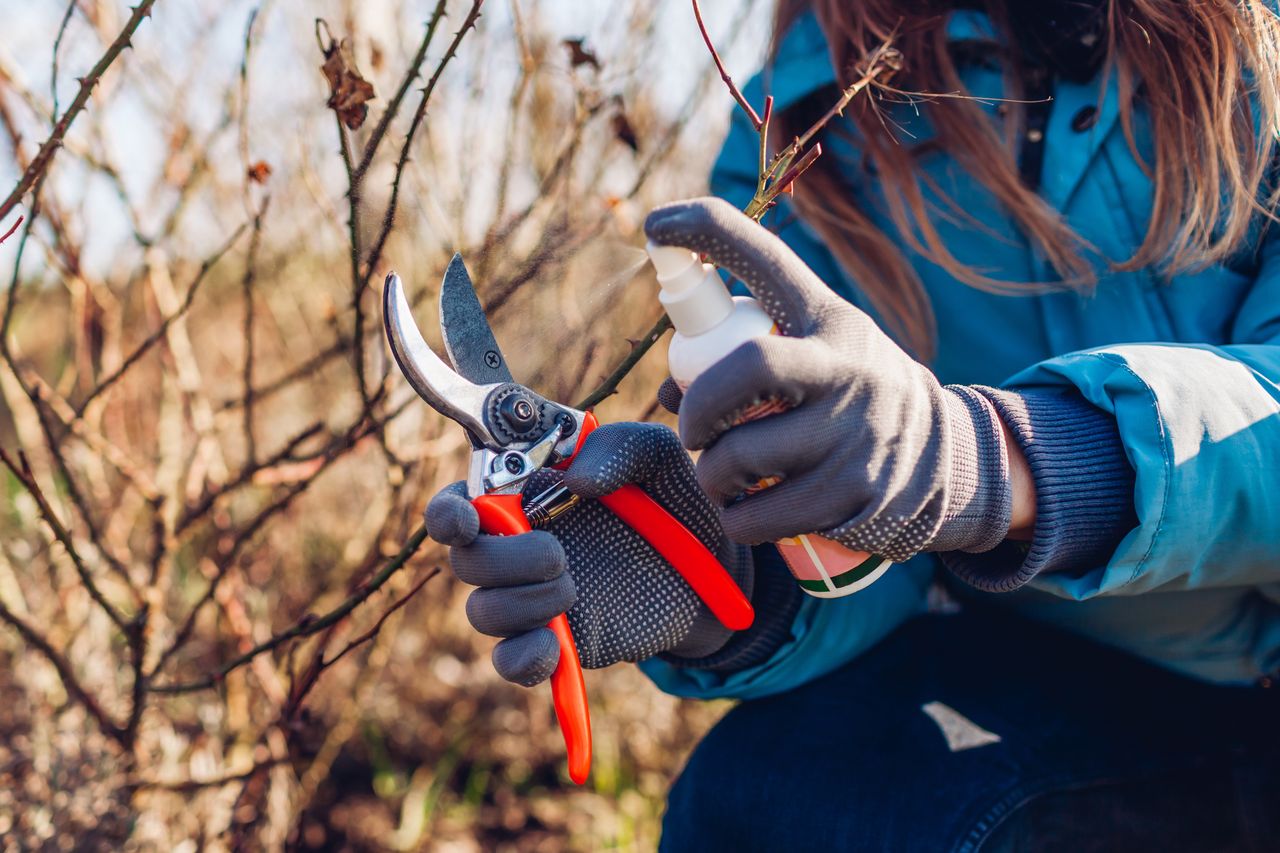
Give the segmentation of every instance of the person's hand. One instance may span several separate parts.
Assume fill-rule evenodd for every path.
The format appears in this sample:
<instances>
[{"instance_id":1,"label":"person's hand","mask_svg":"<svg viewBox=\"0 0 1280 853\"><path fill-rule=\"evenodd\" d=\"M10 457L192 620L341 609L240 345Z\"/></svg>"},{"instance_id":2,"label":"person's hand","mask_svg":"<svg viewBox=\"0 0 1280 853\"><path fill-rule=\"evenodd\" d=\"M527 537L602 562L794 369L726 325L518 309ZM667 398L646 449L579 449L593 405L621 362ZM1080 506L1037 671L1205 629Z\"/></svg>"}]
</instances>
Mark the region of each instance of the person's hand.
<instances>
[{"instance_id":1,"label":"person's hand","mask_svg":"<svg viewBox=\"0 0 1280 853\"><path fill-rule=\"evenodd\" d=\"M722 524L734 541L756 544L814 532L852 548L902 561L923 550L987 551L1005 538L1010 526L1011 497L1008 455L1001 422L990 402L967 386L942 386L931 372L889 339L867 314L835 295L780 239L720 199L705 198L659 207L646 219L645 233L652 242L696 250L743 282L775 321L780 334L748 341L698 377L679 400L670 384L659 395L665 406L678 406L680 436L687 449L704 450L697 464L697 480L709 496L723 506ZM765 400L782 402L787 411L742 424L742 415ZM752 488L766 476L781 481L761 491Z\"/></svg>"},{"instance_id":2,"label":"person's hand","mask_svg":"<svg viewBox=\"0 0 1280 853\"><path fill-rule=\"evenodd\" d=\"M450 562L462 581L478 586L467 602L467 616L478 632L502 638L493 651L493 664L502 678L529 687L551 676L558 660L557 640L545 623L565 611L584 668L600 668L619 661L637 661L666 651L684 658L700 658L718 651L732 634L718 622L678 573L635 532L596 501L586 500L536 532L504 537L479 534L479 517L465 496L464 484L456 483L441 491L427 507L426 522L430 537L450 547ZM690 458L671 429L657 424L615 423L597 428L586 440L563 480L566 487L586 499L608 494L628 483L637 483L711 550L750 598L753 569L749 549L728 541L721 529L717 511L698 487ZM542 472L525 490L532 495L554 480L555 472Z\"/></svg>"}]
</instances>

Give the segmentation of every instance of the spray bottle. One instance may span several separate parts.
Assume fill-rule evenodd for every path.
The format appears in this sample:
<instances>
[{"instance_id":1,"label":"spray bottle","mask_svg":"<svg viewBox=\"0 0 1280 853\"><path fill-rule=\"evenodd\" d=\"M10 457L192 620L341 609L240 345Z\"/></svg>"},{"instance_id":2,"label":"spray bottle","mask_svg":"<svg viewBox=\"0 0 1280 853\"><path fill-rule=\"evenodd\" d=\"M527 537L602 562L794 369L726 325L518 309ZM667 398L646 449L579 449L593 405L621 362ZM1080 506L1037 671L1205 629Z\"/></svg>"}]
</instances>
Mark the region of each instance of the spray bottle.
<instances>
[{"instance_id":1,"label":"spray bottle","mask_svg":"<svg viewBox=\"0 0 1280 853\"><path fill-rule=\"evenodd\" d=\"M655 268L660 287L659 299L676 329L668 350L669 373L682 391L702 373L740 345L757 336L777 333L777 327L753 298L731 296L713 265L700 263L697 255L684 248L657 245L651 242L646 247ZM879 578L890 565L884 558L852 550L815 534L804 534L774 543L802 589L813 597L836 598L862 590ZM784 411L778 402L767 401L745 412L740 423ZM756 490L769 487L778 481L772 477L761 481Z\"/></svg>"}]
</instances>

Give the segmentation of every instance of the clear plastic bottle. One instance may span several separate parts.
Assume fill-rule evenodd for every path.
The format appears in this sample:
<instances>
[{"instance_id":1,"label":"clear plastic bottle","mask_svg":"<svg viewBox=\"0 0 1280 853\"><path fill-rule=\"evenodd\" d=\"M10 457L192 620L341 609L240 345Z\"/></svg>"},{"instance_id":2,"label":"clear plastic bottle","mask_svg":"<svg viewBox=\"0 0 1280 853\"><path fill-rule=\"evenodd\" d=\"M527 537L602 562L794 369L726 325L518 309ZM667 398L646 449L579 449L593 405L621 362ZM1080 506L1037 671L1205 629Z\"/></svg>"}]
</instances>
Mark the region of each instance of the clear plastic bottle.
<instances>
[{"instance_id":1,"label":"clear plastic bottle","mask_svg":"<svg viewBox=\"0 0 1280 853\"><path fill-rule=\"evenodd\" d=\"M778 333L774 323L753 298L731 296L713 265L702 264L694 253L682 248L648 244L647 248L661 287L659 298L676 329L667 353L670 376L684 390L696 377L747 340L763 335ZM820 598L838 598L866 588L885 572L890 564L882 557L852 550L815 534L805 534L774 543L804 592ZM742 418L742 423L782 411L780 404L768 402L748 411ZM764 489L778 481L771 478L762 480L758 488Z\"/></svg>"}]
</instances>

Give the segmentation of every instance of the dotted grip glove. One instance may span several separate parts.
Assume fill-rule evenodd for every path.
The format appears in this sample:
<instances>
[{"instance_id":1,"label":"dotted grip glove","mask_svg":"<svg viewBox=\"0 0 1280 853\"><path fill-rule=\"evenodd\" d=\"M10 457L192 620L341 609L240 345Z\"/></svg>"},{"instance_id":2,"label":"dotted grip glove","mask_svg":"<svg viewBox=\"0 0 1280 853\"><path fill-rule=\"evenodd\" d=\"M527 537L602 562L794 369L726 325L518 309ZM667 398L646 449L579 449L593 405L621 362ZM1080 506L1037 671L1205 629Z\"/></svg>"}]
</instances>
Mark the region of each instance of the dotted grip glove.
<instances>
[{"instance_id":1,"label":"dotted grip glove","mask_svg":"<svg viewBox=\"0 0 1280 853\"><path fill-rule=\"evenodd\" d=\"M460 580L478 587L467 600L467 618L480 633L502 638L493 650L493 664L502 678L529 687L550 677L559 659L557 640L545 623L565 612L584 668L601 668L620 661L637 661L665 652L684 658L700 658L717 652L731 636L674 569L634 531L598 502L586 500L537 531L509 537L480 534L478 516L466 497L464 483L456 483L439 492L425 511L428 534L450 548L450 563ZM729 542L721 529L718 511L698 487L692 462L672 430L658 424L616 423L599 427L589 435L563 480L570 491L587 499L607 494L628 483L638 484L713 552L749 598L753 576L749 548ZM525 491L534 496L561 476L556 472L538 472Z\"/></svg>"},{"instance_id":2,"label":"dotted grip glove","mask_svg":"<svg viewBox=\"0 0 1280 853\"><path fill-rule=\"evenodd\" d=\"M720 199L702 198L658 208L647 219L644 230L652 242L695 250L742 281L774 320L781 334L749 340L702 373L677 402L668 385L659 398L668 408L678 404L680 437L687 448L703 451L697 465L698 482L723 508L723 528L735 541L757 544L815 532L852 548L903 561L922 551L986 551L1005 539L1011 508L1008 462L999 417L989 400L967 386L945 386L883 333L869 316L831 291L783 241ZM744 414L765 401L781 402L788 410L742 424ZM743 497L766 476L781 482Z\"/></svg>"}]
</instances>

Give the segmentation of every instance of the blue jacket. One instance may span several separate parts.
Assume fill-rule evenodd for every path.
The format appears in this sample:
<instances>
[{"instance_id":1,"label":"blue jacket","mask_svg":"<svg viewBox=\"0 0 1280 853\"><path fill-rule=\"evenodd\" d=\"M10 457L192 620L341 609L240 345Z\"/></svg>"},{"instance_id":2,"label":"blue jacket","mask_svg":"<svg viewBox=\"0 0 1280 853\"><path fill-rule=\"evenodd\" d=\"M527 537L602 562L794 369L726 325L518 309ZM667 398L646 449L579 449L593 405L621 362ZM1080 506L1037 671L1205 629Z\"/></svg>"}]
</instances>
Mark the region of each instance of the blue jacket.
<instances>
[{"instance_id":1,"label":"blue jacket","mask_svg":"<svg viewBox=\"0 0 1280 853\"><path fill-rule=\"evenodd\" d=\"M1150 270L1104 273L1094 294L992 295L959 283L926 259L910 255L936 310L939 344L933 368L943 383L973 383L1013 387L1074 386L1089 402L1114 415L1137 480L1133 500L1139 522L1105 563L1085 573L1040 575L1017 591L989 596L1002 606L1105 642L1177 671L1220 683L1251 683L1280 671L1280 236L1273 227L1236 262L1163 280ZM1090 85L1059 81L1045 137L1040 194L1109 259L1126 259L1141 242L1152 205L1152 184L1135 160L1119 124L1117 76L1104 73ZM926 555L892 569L871 588L844 599L803 601L788 640L766 663L730 674L676 668L655 658L641 665L666 692L695 697L756 697L789 689L852 660L907 618L924 611L937 559ZM984 189L945 154L925 154L920 165L983 229L941 216L936 225L954 255L999 279L1053 281L1056 274ZM767 74L756 77L745 90L752 103L762 103L766 76L778 110L835 80L822 34L813 18L805 17L790 30ZM737 113L712 176L712 191L742 207L754 192L757 136ZM795 219L779 233L834 290L870 310L813 231ZM962 75L971 94L1002 97L1001 72L971 65ZM839 157L858 193L875 193L874 180L861 171L854 152L836 142L823 156ZM928 106L896 108L893 119L918 140L929 137ZM952 38L988 34L985 17L967 12L952 16ZM1089 106L1099 110L1096 124L1080 132L1071 119ZM1140 114L1136 139L1145 146Z\"/></svg>"}]
</instances>

